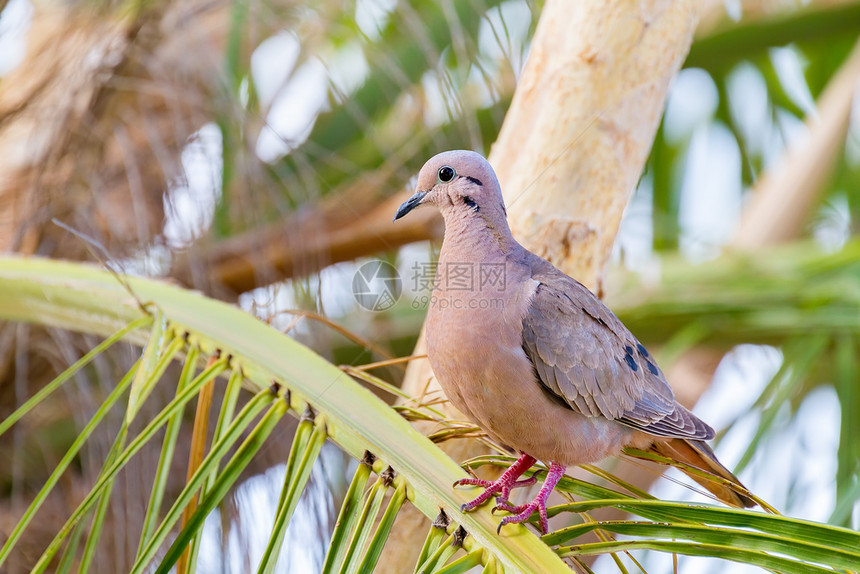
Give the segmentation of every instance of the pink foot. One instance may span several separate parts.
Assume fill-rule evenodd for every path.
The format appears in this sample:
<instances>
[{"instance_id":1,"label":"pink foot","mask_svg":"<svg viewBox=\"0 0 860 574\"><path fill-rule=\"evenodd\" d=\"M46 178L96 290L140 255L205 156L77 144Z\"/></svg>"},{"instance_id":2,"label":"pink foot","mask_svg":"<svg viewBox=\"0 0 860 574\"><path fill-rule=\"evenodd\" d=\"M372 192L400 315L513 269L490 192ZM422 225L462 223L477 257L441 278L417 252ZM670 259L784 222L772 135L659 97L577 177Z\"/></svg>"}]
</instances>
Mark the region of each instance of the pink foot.
<instances>
[{"instance_id":1,"label":"pink foot","mask_svg":"<svg viewBox=\"0 0 860 574\"><path fill-rule=\"evenodd\" d=\"M549 529L547 515L546 502L550 494L563 475L566 467L557 463L552 463L544 483L537 495L531 503L519 506L508 505L506 501L499 504L494 509L500 509L511 513L513 515L503 518L498 527L499 532L504 524L516 523L522 523L528 520L534 511L538 511L540 518L539 526L542 533L547 533Z\"/></svg>"},{"instance_id":2,"label":"pink foot","mask_svg":"<svg viewBox=\"0 0 860 574\"><path fill-rule=\"evenodd\" d=\"M461 505L461 511L466 512L473 510L482 504L494 495L498 494L497 501L502 504L507 504L510 491L514 488L528 486L537 482L535 477L523 480L516 480L537 461L528 454L522 454L518 460L512 465L495 481L488 481L477 479L460 479L454 483L454 487L463 485L480 486L486 489L482 494L470 502Z\"/></svg>"}]
</instances>

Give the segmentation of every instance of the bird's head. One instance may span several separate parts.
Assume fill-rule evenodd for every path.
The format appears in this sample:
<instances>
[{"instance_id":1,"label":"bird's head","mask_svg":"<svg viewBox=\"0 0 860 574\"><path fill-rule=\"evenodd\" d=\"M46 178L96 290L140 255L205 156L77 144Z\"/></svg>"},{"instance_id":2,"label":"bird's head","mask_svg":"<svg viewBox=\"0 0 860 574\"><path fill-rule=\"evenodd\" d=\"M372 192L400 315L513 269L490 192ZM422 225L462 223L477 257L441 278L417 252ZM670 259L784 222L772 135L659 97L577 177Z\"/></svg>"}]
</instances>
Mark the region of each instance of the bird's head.
<instances>
[{"instance_id":1,"label":"bird's head","mask_svg":"<svg viewBox=\"0 0 860 574\"><path fill-rule=\"evenodd\" d=\"M477 153L465 150L455 150L441 153L428 160L419 172L415 193L411 198L400 206L395 215L394 220L400 219L419 206L430 205L436 206L447 220L451 217L466 218L477 217L492 222L500 218L504 221L506 215L502 196L497 178L492 168L485 158Z\"/></svg>"}]
</instances>

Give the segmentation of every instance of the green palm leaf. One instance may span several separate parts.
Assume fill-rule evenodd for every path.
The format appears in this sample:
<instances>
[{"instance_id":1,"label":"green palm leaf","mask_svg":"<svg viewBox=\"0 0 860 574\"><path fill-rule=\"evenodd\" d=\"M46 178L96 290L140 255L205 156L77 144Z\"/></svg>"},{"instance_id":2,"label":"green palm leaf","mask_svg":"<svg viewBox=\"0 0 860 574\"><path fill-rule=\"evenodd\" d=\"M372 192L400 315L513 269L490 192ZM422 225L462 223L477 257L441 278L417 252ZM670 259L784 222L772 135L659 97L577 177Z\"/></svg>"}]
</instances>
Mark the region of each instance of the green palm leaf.
<instances>
[{"instance_id":1,"label":"green palm leaf","mask_svg":"<svg viewBox=\"0 0 860 574\"><path fill-rule=\"evenodd\" d=\"M44 572L65 545L61 567L68 572L84 535L83 520L97 506L95 527L87 534L81 566L85 568L97 547L100 524L115 476L136 453L167 427L133 572L169 572L192 543L199 538L205 518L218 506L265 442L278 420L288 413L301 419L287 463L287 470L275 520L259 572L274 572L289 521L323 443L327 438L360 462L345 498L324 565L324 572L368 572L374 569L398 511L407 500L429 517L437 517L422 549L415 571L455 573L483 565L483 572L567 572L561 557L577 560L582 556L642 549L722 558L761 566L776 572L809 572L860 569L860 534L846 529L757 512L653 500L642 492L633 497L603 486L565 478L558 489L585 500L552 508L550 514L577 513L587 521L538 538L523 526L512 526L496 535L496 519L486 509L463 515L458 509L471 493L453 490L450 483L465 475L460 467L390 407L342 371L298 343L237 308L158 281L130 277L120 283L114 275L94 267L48 260L0 257L0 319L31 322L110 337L0 425L4 432L110 344L124 338L144 347L140 359L116 387L62 460L71 460L110 408L130 389L125 420L131 420L174 357L186 356L173 399L138 432L124 424L95 485L63 526L34 569ZM206 385L227 374L228 387L208 453L163 515L164 473L174 452L177 418ZM0 568L68 463L59 465L0 551ZM607 506L623 509L646 520L593 521L587 512ZM240 383L255 393L234 417ZM576 544L579 534L600 531L603 542ZM500 457L481 457L469 465L500 464ZM602 471L594 471L623 488L624 483ZM199 360L208 357L205 369L197 373ZM635 538L615 541L611 533ZM189 506L199 494L199 506ZM620 554L615 561L624 570Z\"/></svg>"},{"instance_id":2,"label":"green palm leaf","mask_svg":"<svg viewBox=\"0 0 860 574\"><path fill-rule=\"evenodd\" d=\"M458 509L469 495L450 487L453 481L466 476L460 467L381 400L313 352L237 308L161 282L137 278L126 279L134 298L110 273L93 267L40 259L3 258L0 264L0 317L10 320L39 322L47 325L106 335L143 316L135 298L160 311L169 320L168 330L175 335L189 334L185 339L209 356L219 350L224 357L231 356L230 368L241 370L247 384L261 393L269 393L273 380L289 388L289 409L294 415L310 408L324 416L327 437L358 460L368 451L378 457L373 468L380 472L390 465L405 482L406 498L426 515L434 518L442 508L449 516L454 516L470 535L463 543L464 548L484 547L501 564L515 572L538 568L541 572L566 571L564 564L552 551L524 527L510 528L502 538L495 534L496 520L486 511L461 515ZM112 467L112 474L177 410L169 408L128 445L126 452ZM191 385L171 403L185 403L202 384L202 379ZM148 330L131 331L128 338L140 344L150 339ZM71 531L70 525L62 533L61 542ZM200 486L206 477L200 472ZM230 469L222 471L223 479Z\"/></svg>"}]
</instances>

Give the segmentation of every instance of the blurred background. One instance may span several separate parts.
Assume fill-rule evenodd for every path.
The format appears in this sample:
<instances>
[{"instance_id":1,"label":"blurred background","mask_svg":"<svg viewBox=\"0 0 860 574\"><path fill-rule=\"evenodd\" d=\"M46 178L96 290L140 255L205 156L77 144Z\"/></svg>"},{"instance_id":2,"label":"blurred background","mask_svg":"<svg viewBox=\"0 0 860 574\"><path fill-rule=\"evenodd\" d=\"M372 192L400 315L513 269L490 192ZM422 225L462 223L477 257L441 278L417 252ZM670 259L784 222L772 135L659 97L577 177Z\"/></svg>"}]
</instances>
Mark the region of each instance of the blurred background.
<instances>
[{"instance_id":1,"label":"blurred background","mask_svg":"<svg viewBox=\"0 0 860 574\"><path fill-rule=\"evenodd\" d=\"M36 1L0 0L0 251L102 263L122 272L166 278L241 306L341 365L411 354L426 311L427 271L441 243L441 220L390 221L395 209L410 193L410 181L427 158L443 149L468 148L487 154L497 136L527 56L543 3L523 0L358 0L351 2L284 0ZM698 404L696 412L720 431L716 452L750 489L786 514L858 528L860 524L860 391L858 384L860 337L860 104L860 2L847 0L707 2L689 56L674 83L647 165L624 217L603 284L605 299L643 342L654 348L679 395ZM103 377L79 377L40 419L20 425L0 442L0 533L10 527L75 435L63 430L83 426L113 380L107 367ZM286 454L274 447L254 465L220 517L213 517L199 565L202 571L245 572L263 551L254 529L269 532ZM8 414L88 346L86 338L42 328L6 324L0 331L0 417ZM327 445L290 531L280 566L290 572L318 571L352 463ZM380 259L394 265L403 283L400 298L384 311L367 310L354 296L355 273L362 264ZM90 449L50 502L62 517L102 465L104 452ZM113 535L98 571L129 563L139 532L119 526L105 531ZM125 510L107 518L117 524L134 524L149 489L130 471L122 478ZM660 480L651 490L660 497L685 500L698 495L671 480ZM44 547L56 524L28 537L20 564ZM646 556L648 572L672 572L671 556ZM680 559L679 572L702 572L697 559ZM748 571L745 567L708 562L710 571ZM404 371L392 366L383 376L397 384Z\"/></svg>"}]
</instances>

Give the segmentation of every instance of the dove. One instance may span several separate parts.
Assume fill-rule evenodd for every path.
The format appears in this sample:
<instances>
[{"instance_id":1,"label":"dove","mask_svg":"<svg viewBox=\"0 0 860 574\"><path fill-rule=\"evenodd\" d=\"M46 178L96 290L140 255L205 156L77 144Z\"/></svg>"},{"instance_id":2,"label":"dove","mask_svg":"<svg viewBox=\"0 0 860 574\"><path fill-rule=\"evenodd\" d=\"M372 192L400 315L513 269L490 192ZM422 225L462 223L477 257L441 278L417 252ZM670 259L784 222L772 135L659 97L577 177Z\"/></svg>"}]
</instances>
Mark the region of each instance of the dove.
<instances>
[{"instance_id":1,"label":"dove","mask_svg":"<svg viewBox=\"0 0 860 574\"><path fill-rule=\"evenodd\" d=\"M712 480L694 472L688 474L726 504L744 508L755 504L740 481L719 462L706 441L714 438L714 430L678 402L661 369L649 352L601 300L584 286L517 242L511 233L501 189L493 168L483 156L468 150L445 151L429 159L419 172L415 194L397 209L394 222L418 208L436 207L444 218L445 230L426 318L426 352L438 382L452 404L498 442L520 453L519 459L496 480L461 479L454 486L481 486L485 491L460 509L471 512L495 495L498 508L509 513L498 525L526 522L536 510L541 531L548 532L546 501L567 468L620 454L625 447L651 450L719 478ZM532 502L514 507L508 500L512 489L536 483L535 478L520 478L538 460L550 465L542 485Z\"/></svg>"}]
</instances>

